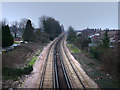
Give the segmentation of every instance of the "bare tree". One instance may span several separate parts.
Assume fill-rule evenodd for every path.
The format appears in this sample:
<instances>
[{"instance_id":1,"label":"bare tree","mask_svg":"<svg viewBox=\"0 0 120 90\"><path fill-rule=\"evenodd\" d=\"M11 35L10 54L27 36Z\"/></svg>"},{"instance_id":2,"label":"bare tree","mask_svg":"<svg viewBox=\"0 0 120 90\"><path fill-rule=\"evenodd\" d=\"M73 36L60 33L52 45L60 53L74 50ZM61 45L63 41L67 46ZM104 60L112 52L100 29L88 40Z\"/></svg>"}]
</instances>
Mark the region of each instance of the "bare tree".
<instances>
[{"instance_id":1,"label":"bare tree","mask_svg":"<svg viewBox=\"0 0 120 90\"><path fill-rule=\"evenodd\" d=\"M18 29L16 25L13 25L13 30L15 37L14 35L15 39L17 37L17 33Z\"/></svg>"},{"instance_id":2,"label":"bare tree","mask_svg":"<svg viewBox=\"0 0 120 90\"><path fill-rule=\"evenodd\" d=\"M26 26L26 22L27 24L28 19L24 18L22 18L19 24L19 28L20 28L24 29Z\"/></svg>"},{"instance_id":3,"label":"bare tree","mask_svg":"<svg viewBox=\"0 0 120 90\"><path fill-rule=\"evenodd\" d=\"M45 22L46 21L48 17L47 16L43 16L39 18L39 28L42 30L44 30L44 26Z\"/></svg>"},{"instance_id":4,"label":"bare tree","mask_svg":"<svg viewBox=\"0 0 120 90\"><path fill-rule=\"evenodd\" d=\"M13 21L12 24L12 29L14 33L15 36L14 36L16 39L18 30L19 24L19 22L15 21Z\"/></svg>"},{"instance_id":5,"label":"bare tree","mask_svg":"<svg viewBox=\"0 0 120 90\"><path fill-rule=\"evenodd\" d=\"M4 25L4 26L8 24L7 19L5 17L2 21L2 25Z\"/></svg>"}]
</instances>

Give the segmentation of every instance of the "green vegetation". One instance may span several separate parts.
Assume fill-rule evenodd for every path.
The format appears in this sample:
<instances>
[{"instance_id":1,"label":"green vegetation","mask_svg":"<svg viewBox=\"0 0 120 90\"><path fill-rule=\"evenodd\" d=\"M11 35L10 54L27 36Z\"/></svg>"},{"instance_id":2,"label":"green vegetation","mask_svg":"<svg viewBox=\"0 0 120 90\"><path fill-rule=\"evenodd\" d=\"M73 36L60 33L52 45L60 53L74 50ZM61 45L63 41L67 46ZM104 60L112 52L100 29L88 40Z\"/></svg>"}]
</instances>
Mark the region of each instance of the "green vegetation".
<instances>
[{"instance_id":1,"label":"green vegetation","mask_svg":"<svg viewBox=\"0 0 120 90\"><path fill-rule=\"evenodd\" d=\"M36 41L36 37L34 32L34 28L32 27L31 20L28 20L26 26L26 27L23 33L23 37L24 41Z\"/></svg>"},{"instance_id":2,"label":"green vegetation","mask_svg":"<svg viewBox=\"0 0 120 90\"><path fill-rule=\"evenodd\" d=\"M41 50L38 50L38 51L35 55L30 61L28 64L28 65L33 66L34 64L41 52Z\"/></svg>"},{"instance_id":3,"label":"green vegetation","mask_svg":"<svg viewBox=\"0 0 120 90\"><path fill-rule=\"evenodd\" d=\"M94 81L95 79L95 82L99 85L100 85L101 88L118 88L120 85L118 82L119 81L115 79L108 75L105 74L107 73L104 73L96 69L96 64L92 63L94 61L90 62L92 61L86 58L82 58L84 57L79 58L78 55L82 54L79 52L74 52L74 48L78 48L74 46L76 45L71 44L67 44L67 46L74 56L79 62L82 66L82 68L86 71L87 75L89 75Z\"/></svg>"},{"instance_id":4,"label":"green vegetation","mask_svg":"<svg viewBox=\"0 0 120 90\"><path fill-rule=\"evenodd\" d=\"M35 56L39 56L42 50L38 50L38 51Z\"/></svg>"},{"instance_id":5,"label":"green vegetation","mask_svg":"<svg viewBox=\"0 0 120 90\"><path fill-rule=\"evenodd\" d=\"M114 47L112 48L110 48L110 39L108 35L108 31L105 32L104 36L101 40L101 42L99 42L97 46L88 47L90 46L88 46L91 41L87 36L83 36L82 34L77 36L77 38L75 32L73 28L72 29L70 28L68 32L68 36L67 39L69 44L67 45L68 47L75 56L76 54L76 57L78 57L80 53L78 54L75 52L79 52L74 48L76 47L84 51L87 53L88 53L88 57L90 53L90 55L94 58L95 58L96 62L97 62L102 65L102 69L106 72L112 75L113 76L118 78L118 80L112 79L106 77L105 79L104 76L106 75L102 75L101 72L95 71L94 72L95 67L92 63L88 64L85 63L89 62L89 59L88 61L84 60L83 60L79 63L82 64L83 68L86 70L87 74L91 76L93 79L98 76L98 78L96 78L100 80L96 80L97 83L101 85L101 86L105 88L108 87L112 87L110 88L114 87L117 88L115 87L120 87L119 81L120 83L120 77L119 79L120 75L120 43L114 43ZM73 45L71 45L72 43ZM74 47L72 46L76 46ZM84 62L85 61L87 62ZM85 65L85 68L84 66ZM94 71L91 71L92 70Z\"/></svg>"},{"instance_id":6,"label":"green vegetation","mask_svg":"<svg viewBox=\"0 0 120 90\"><path fill-rule=\"evenodd\" d=\"M41 17L40 21L42 25L41 29L44 33L48 34L49 38L48 36L49 40L52 40L59 35L62 31L61 27L58 21L51 17L44 16L42 17Z\"/></svg>"},{"instance_id":7,"label":"green vegetation","mask_svg":"<svg viewBox=\"0 0 120 90\"><path fill-rule=\"evenodd\" d=\"M98 85L100 85L101 88L118 88L120 84L119 84L117 80L114 79L110 76L108 76L97 70L93 70L93 71L86 73L93 78L94 78L94 79ZM96 69L94 68L93 68L91 69Z\"/></svg>"},{"instance_id":8,"label":"green vegetation","mask_svg":"<svg viewBox=\"0 0 120 90\"><path fill-rule=\"evenodd\" d=\"M2 25L2 47L6 47L10 46L14 43L13 38L10 32L10 29L8 25Z\"/></svg>"},{"instance_id":9,"label":"green vegetation","mask_svg":"<svg viewBox=\"0 0 120 90\"><path fill-rule=\"evenodd\" d=\"M33 57L31 61L29 63L30 67L31 65L32 67L37 59L37 56L36 56L34 57Z\"/></svg>"},{"instance_id":10,"label":"green vegetation","mask_svg":"<svg viewBox=\"0 0 120 90\"><path fill-rule=\"evenodd\" d=\"M86 37L79 35L77 36L75 31L74 31L73 27L70 26L68 29L68 34L67 38L68 42L72 43L73 44L80 49L86 50L84 49L88 48L88 44L90 43L90 39Z\"/></svg>"},{"instance_id":11,"label":"green vegetation","mask_svg":"<svg viewBox=\"0 0 120 90\"><path fill-rule=\"evenodd\" d=\"M15 80L19 80L17 79L23 75L27 75L30 74L33 69L33 66L38 57L41 52L40 49L30 61L26 67L22 68L17 68L5 67L2 69L3 73L2 71L3 77L6 81L7 80L11 79L17 81Z\"/></svg>"},{"instance_id":12,"label":"green vegetation","mask_svg":"<svg viewBox=\"0 0 120 90\"><path fill-rule=\"evenodd\" d=\"M91 47L89 51L90 51L90 55L94 58L99 59L97 60L101 60L101 59L103 52L103 47L102 49L99 45L98 47Z\"/></svg>"},{"instance_id":13,"label":"green vegetation","mask_svg":"<svg viewBox=\"0 0 120 90\"><path fill-rule=\"evenodd\" d=\"M95 58L99 60L100 60L104 59L101 57L105 56L107 51L109 50L110 51L109 45L110 43L110 38L108 36L108 31L106 31L104 35L104 38L103 38L101 43L96 47L91 47L90 50L90 54ZM109 53L109 52L108 51L108 53Z\"/></svg>"},{"instance_id":14,"label":"green vegetation","mask_svg":"<svg viewBox=\"0 0 120 90\"><path fill-rule=\"evenodd\" d=\"M31 74L30 73L33 69L33 67L29 65L24 68L22 69L17 68L5 67L2 69L3 73L2 71L3 77L5 80L11 79L16 81L17 79L18 81L18 77L22 77L20 76L25 75Z\"/></svg>"},{"instance_id":15,"label":"green vegetation","mask_svg":"<svg viewBox=\"0 0 120 90\"><path fill-rule=\"evenodd\" d=\"M108 31L106 31L104 35L104 38L102 40L102 44L101 44L103 48L109 48L110 40L109 36L108 35Z\"/></svg>"},{"instance_id":16,"label":"green vegetation","mask_svg":"<svg viewBox=\"0 0 120 90\"><path fill-rule=\"evenodd\" d=\"M90 39L86 37L82 36L78 36L80 37L77 37L76 41L73 43L75 46L83 50L87 50L88 46L89 42L90 44Z\"/></svg>"},{"instance_id":17,"label":"green vegetation","mask_svg":"<svg viewBox=\"0 0 120 90\"><path fill-rule=\"evenodd\" d=\"M79 49L72 44L67 44L67 47L72 51L70 52L76 53L80 52L80 49Z\"/></svg>"},{"instance_id":18,"label":"green vegetation","mask_svg":"<svg viewBox=\"0 0 120 90\"><path fill-rule=\"evenodd\" d=\"M73 28L73 27L70 26L68 29L68 33L67 40L71 42L75 42L75 41L77 37L75 32Z\"/></svg>"},{"instance_id":19,"label":"green vegetation","mask_svg":"<svg viewBox=\"0 0 120 90\"><path fill-rule=\"evenodd\" d=\"M50 41L54 40L55 37L51 35L49 36L49 40L52 40Z\"/></svg>"},{"instance_id":20,"label":"green vegetation","mask_svg":"<svg viewBox=\"0 0 120 90\"><path fill-rule=\"evenodd\" d=\"M117 77L119 77L120 75L120 66L119 61L120 63L119 59L120 61L119 57L119 53L118 55L120 48L120 44L119 43L115 44L114 43L114 48L110 48L109 45L110 47L110 38L108 36L108 31L106 31L104 35L104 38L103 38L101 43L98 45L96 46L98 47L91 47L89 51L90 51L90 55L91 54L93 58L96 58L96 60L100 60L103 65L104 70L105 70L110 73ZM120 78L118 78L119 80L120 82Z\"/></svg>"}]
</instances>

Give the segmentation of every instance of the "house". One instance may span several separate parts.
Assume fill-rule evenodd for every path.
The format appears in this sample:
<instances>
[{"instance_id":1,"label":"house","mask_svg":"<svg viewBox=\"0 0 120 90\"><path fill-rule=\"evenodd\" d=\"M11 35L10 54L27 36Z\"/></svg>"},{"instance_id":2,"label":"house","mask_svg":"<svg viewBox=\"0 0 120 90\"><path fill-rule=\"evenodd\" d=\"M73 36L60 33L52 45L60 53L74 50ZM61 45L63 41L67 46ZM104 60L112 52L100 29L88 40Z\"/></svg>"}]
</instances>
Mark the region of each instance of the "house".
<instances>
[{"instance_id":1,"label":"house","mask_svg":"<svg viewBox=\"0 0 120 90\"><path fill-rule=\"evenodd\" d=\"M120 30L108 30L108 35L110 39L111 44L112 43L117 42L120 40ZM102 31L100 34L100 38L103 38L106 31L106 30Z\"/></svg>"},{"instance_id":2,"label":"house","mask_svg":"<svg viewBox=\"0 0 120 90\"><path fill-rule=\"evenodd\" d=\"M81 35L82 31L75 31L78 37L78 35Z\"/></svg>"},{"instance_id":3,"label":"house","mask_svg":"<svg viewBox=\"0 0 120 90\"><path fill-rule=\"evenodd\" d=\"M100 37L100 34L99 33L95 33L95 34L90 36L91 40L91 43L99 43L100 39L99 35Z\"/></svg>"},{"instance_id":4,"label":"house","mask_svg":"<svg viewBox=\"0 0 120 90\"><path fill-rule=\"evenodd\" d=\"M97 46L97 45L100 41L100 34L98 33L96 33L88 37L91 39L91 43L89 43L89 47L96 46Z\"/></svg>"}]
</instances>

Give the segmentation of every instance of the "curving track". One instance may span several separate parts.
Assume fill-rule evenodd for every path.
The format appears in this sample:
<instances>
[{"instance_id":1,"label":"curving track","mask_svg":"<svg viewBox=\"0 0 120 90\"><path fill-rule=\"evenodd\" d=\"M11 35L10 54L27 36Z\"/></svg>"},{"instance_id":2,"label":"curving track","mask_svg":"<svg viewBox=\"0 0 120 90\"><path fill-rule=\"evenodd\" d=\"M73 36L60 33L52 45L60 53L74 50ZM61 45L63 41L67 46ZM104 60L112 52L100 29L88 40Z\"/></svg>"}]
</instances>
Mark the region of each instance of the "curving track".
<instances>
[{"instance_id":1,"label":"curving track","mask_svg":"<svg viewBox=\"0 0 120 90\"><path fill-rule=\"evenodd\" d=\"M41 79L40 84L40 89L46 88L63 89L67 89L80 88L84 90L86 90L86 88L95 88L98 86L94 83L90 84L88 84L92 82L90 82L85 79L81 73L81 72L76 66L73 60L71 60L71 58L68 53L66 47L64 43L65 39L65 35L62 35L55 40L54 41L50 46L44 63L44 67L43 67Z\"/></svg>"},{"instance_id":2,"label":"curving track","mask_svg":"<svg viewBox=\"0 0 120 90\"><path fill-rule=\"evenodd\" d=\"M62 37L60 37L60 38L57 42L55 46L54 52L55 58L54 59L54 63L55 67L53 71L55 74L53 75L56 75L52 77L56 77L54 79L54 88L57 88L61 89L66 88L72 88L69 78L68 74L67 74L65 66L63 62L63 58L61 56L61 49L60 51L61 44L60 46Z\"/></svg>"}]
</instances>

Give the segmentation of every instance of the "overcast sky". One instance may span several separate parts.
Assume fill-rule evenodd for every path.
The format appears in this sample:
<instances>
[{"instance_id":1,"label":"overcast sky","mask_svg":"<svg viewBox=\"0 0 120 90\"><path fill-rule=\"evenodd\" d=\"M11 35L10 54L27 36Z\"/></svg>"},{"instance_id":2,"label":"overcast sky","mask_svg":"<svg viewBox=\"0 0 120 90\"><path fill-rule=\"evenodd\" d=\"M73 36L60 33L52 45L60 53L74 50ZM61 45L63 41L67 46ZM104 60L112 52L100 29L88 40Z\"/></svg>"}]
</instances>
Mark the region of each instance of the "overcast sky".
<instances>
[{"instance_id":1,"label":"overcast sky","mask_svg":"<svg viewBox=\"0 0 120 90\"><path fill-rule=\"evenodd\" d=\"M36 24L35 25L35 27L39 27L39 17L44 16L42 15L51 16L53 17L61 23L59 24L63 24L66 30L70 25L72 26L77 30L84 29L88 27L93 28L101 28L103 29L108 28L112 29L114 28L118 28L118 3L116 2L74 2L76 3L70 2L72 3L68 2L55 2L33 2L3 2L2 5L2 18L6 18L10 24L11 23L14 21L19 21L23 18L27 18L31 19L32 23Z\"/></svg>"}]
</instances>

